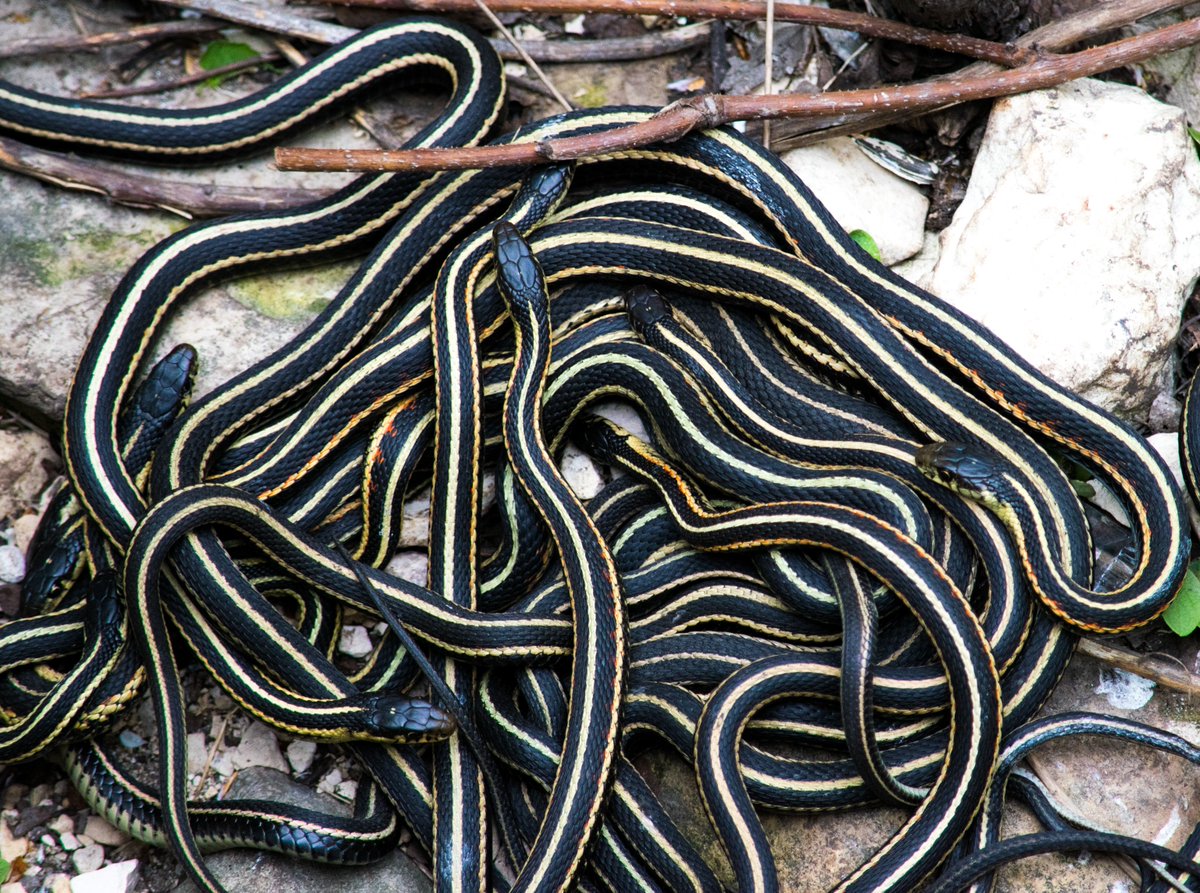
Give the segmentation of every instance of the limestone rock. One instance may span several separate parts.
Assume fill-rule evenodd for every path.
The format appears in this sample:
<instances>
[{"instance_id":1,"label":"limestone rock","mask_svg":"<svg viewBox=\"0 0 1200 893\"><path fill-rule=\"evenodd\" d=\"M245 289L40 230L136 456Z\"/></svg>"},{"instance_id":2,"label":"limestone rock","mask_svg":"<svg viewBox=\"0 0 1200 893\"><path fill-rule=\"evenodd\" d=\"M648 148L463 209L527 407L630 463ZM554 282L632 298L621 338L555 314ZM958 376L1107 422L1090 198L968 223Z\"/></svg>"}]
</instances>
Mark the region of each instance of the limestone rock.
<instances>
[{"instance_id":1,"label":"limestone rock","mask_svg":"<svg viewBox=\"0 0 1200 893\"><path fill-rule=\"evenodd\" d=\"M941 254L934 271L920 283L986 325L1050 377L1124 417L1142 420L1169 374L1173 344L1184 299L1200 267L1200 167L1181 112L1126 86L1088 80L1001 101L995 105L964 201L941 237Z\"/></svg>"},{"instance_id":2,"label":"limestone rock","mask_svg":"<svg viewBox=\"0 0 1200 893\"><path fill-rule=\"evenodd\" d=\"M86 835L97 843L114 847L126 845L130 840L130 836L125 832L114 826L101 816L95 815L88 815L85 830Z\"/></svg>"},{"instance_id":3,"label":"limestone rock","mask_svg":"<svg viewBox=\"0 0 1200 893\"><path fill-rule=\"evenodd\" d=\"M242 769L255 766L272 768L285 773L288 767L281 752L274 732L264 724L253 721L246 729L239 744L232 754L232 764L235 769Z\"/></svg>"},{"instance_id":4,"label":"limestone rock","mask_svg":"<svg viewBox=\"0 0 1200 893\"><path fill-rule=\"evenodd\" d=\"M92 844L76 850L72 855L71 860L77 872L82 875L97 871L103 863L104 857L104 848L97 844Z\"/></svg>"},{"instance_id":5,"label":"limestone rock","mask_svg":"<svg viewBox=\"0 0 1200 893\"><path fill-rule=\"evenodd\" d=\"M338 650L341 654L354 658L364 658L370 654L373 647L367 629L360 625L348 625L343 628L339 639Z\"/></svg>"},{"instance_id":6,"label":"limestone rock","mask_svg":"<svg viewBox=\"0 0 1200 893\"><path fill-rule=\"evenodd\" d=\"M835 138L813 146L800 148L784 153L781 159L797 173L847 231L862 229L871 235L880 249L883 262L890 265L915 255L922 248L928 200L919 188L885 170L861 152L850 138Z\"/></svg>"},{"instance_id":7,"label":"limestone rock","mask_svg":"<svg viewBox=\"0 0 1200 893\"><path fill-rule=\"evenodd\" d=\"M127 893L136 889L139 873L139 864L137 860L128 860L109 865L97 870L74 877L70 885L71 893Z\"/></svg>"}]
</instances>

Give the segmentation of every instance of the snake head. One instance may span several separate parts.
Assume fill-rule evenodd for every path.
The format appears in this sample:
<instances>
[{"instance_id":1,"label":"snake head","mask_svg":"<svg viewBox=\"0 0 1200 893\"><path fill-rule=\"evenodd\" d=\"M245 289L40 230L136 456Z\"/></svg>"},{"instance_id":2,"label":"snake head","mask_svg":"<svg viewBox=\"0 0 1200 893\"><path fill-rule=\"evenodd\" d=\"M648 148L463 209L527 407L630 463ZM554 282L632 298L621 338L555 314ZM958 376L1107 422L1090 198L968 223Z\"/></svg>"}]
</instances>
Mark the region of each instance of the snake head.
<instances>
[{"instance_id":1,"label":"snake head","mask_svg":"<svg viewBox=\"0 0 1200 893\"><path fill-rule=\"evenodd\" d=\"M658 291L643 285L638 285L626 292L624 296L628 316L633 327L639 336L645 338L650 328L663 319L671 316L671 310L669 305Z\"/></svg>"},{"instance_id":2,"label":"snake head","mask_svg":"<svg viewBox=\"0 0 1200 893\"><path fill-rule=\"evenodd\" d=\"M928 477L962 496L991 506L999 501L996 496L997 484L1007 464L1006 460L986 447L962 442L949 441L928 444L920 447L915 452L914 459L919 470Z\"/></svg>"},{"instance_id":3,"label":"snake head","mask_svg":"<svg viewBox=\"0 0 1200 893\"><path fill-rule=\"evenodd\" d=\"M628 433L618 425L602 417L588 413L580 416L572 425L570 435L572 440L585 452L597 459L611 461L619 449Z\"/></svg>"},{"instance_id":4,"label":"snake head","mask_svg":"<svg viewBox=\"0 0 1200 893\"><path fill-rule=\"evenodd\" d=\"M368 722L380 738L399 738L427 740L448 737L455 729L454 719L449 714L427 701L398 695L381 695L373 698L367 717Z\"/></svg>"}]
</instances>

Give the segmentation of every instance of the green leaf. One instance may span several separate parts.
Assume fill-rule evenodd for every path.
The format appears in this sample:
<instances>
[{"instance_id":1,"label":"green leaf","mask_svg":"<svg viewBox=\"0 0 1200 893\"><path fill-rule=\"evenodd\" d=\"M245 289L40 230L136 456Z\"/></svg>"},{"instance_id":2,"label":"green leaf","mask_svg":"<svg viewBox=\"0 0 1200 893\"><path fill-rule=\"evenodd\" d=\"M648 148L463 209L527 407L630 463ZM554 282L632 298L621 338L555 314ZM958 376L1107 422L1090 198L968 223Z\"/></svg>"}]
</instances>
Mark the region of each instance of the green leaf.
<instances>
[{"instance_id":1,"label":"green leaf","mask_svg":"<svg viewBox=\"0 0 1200 893\"><path fill-rule=\"evenodd\" d=\"M1092 499L1096 494L1095 488L1088 482L1075 479L1071 479L1070 482L1077 496L1084 499Z\"/></svg>"},{"instance_id":2,"label":"green leaf","mask_svg":"<svg viewBox=\"0 0 1200 893\"><path fill-rule=\"evenodd\" d=\"M247 44L220 40L213 42L207 46L199 61L200 66L205 70L212 70L243 61L259 58L260 54ZM217 75L204 81L203 86L211 89L220 86L227 78L232 77L232 73L227 73L223 75Z\"/></svg>"},{"instance_id":3,"label":"green leaf","mask_svg":"<svg viewBox=\"0 0 1200 893\"><path fill-rule=\"evenodd\" d=\"M5 883L9 880L12 870L12 864L0 857L0 883Z\"/></svg>"},{"instance_id":4,"label":"green leaf","mask_svg":"<svg viewBox=\"0 0 1200 893\"><path fill-rule=\"evenodd\" d=\"M199 61L199 66L205 70L211 70L251 59L258 58L260 54L249 45L243 43L221 40L209 43Z\"/></svg>"},{"instance_id":5,"label":"green leaf","mask_svg":"<svg viewBox=\"0 0 1200 893\"><path fill-rule=\"evenodd\" d=\"M1200 576L1197 575L1199 562L1193 562L1185 573L1183 582L1176 596L1162 616L1164 621L1176 634L1182 637L1189 635L1200 625Z\"/></svg>"},{"instance_id":6,"label":"green leaf","mask_svg":"<svg viewBox=\"0 0 1200 893\"><path fill-rule=\"evenodd\" d=\"M877 261L882 261L882 256L877 244L871 235L867 231L860 229L849 232L849 237L853 240Z\"/></svg>"},{"instance_id":7,"label":"green leaf","mask_svg":"<svg viewBox=\"0 0 1200 893\"><path fill-rule=\"evenodd\" d=\"M1200 143L1200 131L1190 126L1187 126L1187 131L1189 135L1195 142Z\"/></svg>"}]
</instances>

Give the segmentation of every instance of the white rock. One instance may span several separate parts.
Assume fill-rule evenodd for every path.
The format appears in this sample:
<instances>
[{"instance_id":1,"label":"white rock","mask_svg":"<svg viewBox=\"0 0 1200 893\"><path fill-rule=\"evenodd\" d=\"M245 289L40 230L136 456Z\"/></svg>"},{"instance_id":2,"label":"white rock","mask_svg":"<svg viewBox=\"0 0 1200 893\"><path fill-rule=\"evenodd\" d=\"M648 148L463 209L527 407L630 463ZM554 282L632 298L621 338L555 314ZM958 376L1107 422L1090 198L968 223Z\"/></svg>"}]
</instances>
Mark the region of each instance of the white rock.
<instances>
[{"instance_id":1,"label":"white rock","mask_svg":"<svg viewBox=\"0 0 1200 893\"><path fill-rule=\"evenodd\" d=\"M373 648L368 631L363 625L347 625L342 628L339 639L338 650L341 654L354 658L363 658L369 655Z\"/></svg>"},{"instance_id":2,"label":"white rock","mask_svg":"<svg viewBox=\"0 0 1200 893\"><path fill-rule=\"evenodd\" d=\"M59 835L59 842L62 849L69 852L80 849L83 845L79 839L74 833L66 832Z\"/></svg>"},{"instance_id":3,"label":"white rock","mask_svg":"<svg viewBox=\"0 0 1200 893\"><path fill-rule=\"evenodd\" d=\"M847 231L866 230L878 245L884 263L891 265L914 255L922 249L928 200L918 187L885 170L869 158L848 138L835 138L816 145L792 150L781 155L782 160L803 179L806 184L826 206L840 225Z\"/></svg>"},{"instance_id":4,"label":"white rock","mask_svg":"<svg viewBox=\"0 0 1200 893\"><path fill-rule=\"evenodd\" d=\"M941 256L932 274L920 283L983 323L1051 377L1124 417L1142 418L1167 377L1183 300L1200 269L1200 167L1180 111L1127 86L1082 79L1066 86L1002 100L995 104L965 198L941 239Z\"/></svg>"},{"instance_id":5,"label":"white rock","mask_svg":"<svg viewBox=\"0 0 1200 893\"><path fill-rule=\"evenodd\" d=\"M239 770L253 766L263 766L287 772L288 766L281 752L274 732L267 726L259 722L251 722L247 727L238 746L231 753L232 768Z\"/></svg>"},{"instance_id":6,"label":"white rock","mask_svg":"<svg viewBox=\"0 0 1200 893\"><path fill-rule=\"evenodd\" d=\"M75 823L71 816L65 813L56 816L46 823L46 827L50 830L60 835L68 833L74 833L75 829Z\"/></svg>"},{"instance_id":7,"label":"white rock","mask_svg":"<svg viewBox=\"0 0 1200 893\"><path fill-rule=\"evenodd\" d=\"M428 559L426 553L414 550L407 550L395 554L390 560L386 568L388 572L406 581L420 585L424 585L427 579L428 571Z\"/></svg>"},{"instance_id":8,"label":"white rock","mask_svg":"<svg viewBox=\"0 0 1200 893\"><path fill-rule=\"evenodd\" d=\"M72 855L71 860L78 874L84 874L95 871L100 868L104 860L104 848L96 843L76 850Z\"/></svg>"},{"instance_id":9,"label":"white rock","mask_svg":"<svg viewBox=\"0 0 1200 893\"><path fill-rule=\"evenodd\" d=\"M187 764L187 770L189 774L195 775L203 772L208 760L208 744L206 734L202 731L197 731L188 734L186 740Z\"/></svg>"},{"instance_id":10,"label":"white rock","mask_svg":"<svg viewBox=\"0 0 1200 893\"><path fill-rule=\"evenodd\" d=\"M109 865L97 870L74 877L70 884L71 893L129 893L136 888L139 874L139 860L128 860Z\"/></svg>"},{"instance_id":11,"label":"white rock","mask_svg":"<svg viewBox=\"0 0 1200 893\"><path fill-rule=\"evenodd\" d=\"M347 780L338 784L335 788L334 792L336 796L348 801L353 801L357 792L357 781L353 780Z\"/></svg>"},{"instance_id":12,"label":"white rock","mask_svg":"<svg viewBox=\"0 0 1200 893\"><path fill-rule=\"evenodd\" d=\"M22 552L15 545L0 545L0 583L19 583L24 579L25 571L25 560Z\"/></svg>"},{"instance_id":13,"label":"white rock","mask_svg":"<svg viewBox=\"0 0 1200 893\"><path fill-rule=\"evenodd\" d=\"M71 876L63 873L57 873L49 876L44 883L47 890L51 893L71 893Z\"/></svg>"},{"instance_id":14,"label":"white rock","mask_svg":"<svg viewBox=\"0 0 1200 893\"><path fill-rule=\"evenodd\" d=\"M18 881L14 881L3 884L0 884L0 893L26 893L23 884Z\"/></svg>"},{"instance_id":15,"label":"white rock","mask_svg":"<svg viewBox=\"0 0 1200 893\"><path fill-rule=\"evenodd\" d=\"M596 463L587 455L569 442L564 449L560 465L561 471L566 481L579 499L586 500L596 495L603 486L604 480Z\"/></svg>"},{"instance_id":16,"label":"white rock","mask_svg":"<svg viewBox=\"0 0 1200 893\"><path fill-rule=\"evenodd\" d=\"M294 775L300 775L307 771L313 763L317 747L316 742L301 740L296 740L289 743L286 748L285 754Z\"/></svg>"},{"instance_id":17,"label":"white rock","mask_svg":"<svg viewBox=\"0 0 1200 893\"><path fill-rule=\"evenodd\" d=\"M340 769L334 767L324 776L319 781L316 788L320 793L332 794L343 781L344 777Z\"/></svg>"}]
</instances>

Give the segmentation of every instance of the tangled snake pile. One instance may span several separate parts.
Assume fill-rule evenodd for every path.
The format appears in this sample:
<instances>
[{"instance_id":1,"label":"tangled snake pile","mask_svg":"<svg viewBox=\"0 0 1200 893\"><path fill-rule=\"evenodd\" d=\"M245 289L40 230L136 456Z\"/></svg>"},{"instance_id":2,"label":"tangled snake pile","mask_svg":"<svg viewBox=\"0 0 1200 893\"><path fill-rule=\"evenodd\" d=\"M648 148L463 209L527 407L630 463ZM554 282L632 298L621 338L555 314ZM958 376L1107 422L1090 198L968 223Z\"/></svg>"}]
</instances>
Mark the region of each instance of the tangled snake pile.
<instances>
[{"instance_id":1,"label":"tangled snake pile","mask_svg":"<svg viewBox=\"0 0 1200 893\"><path fill-rule=\"evenodd\" d=\"M1170 865L1146 871L1147 890L1188 883L1200 832L1179 851L1072 827L996 844L1008 771L1032 746L1063 734L1106 734L1146 742L1196 761L1200 753L1175 737L1120 719L1080 715L1032 721L1070 656L1076 632L1129 630L1158 616L1177 588L1190 550L1181 495L1162 462L1131 429L1044 378L985 329L877 264L850 240L794 174L734 131L720 129L571 166L366 177L304 208L195 224L150 249L123 277L87 345L67 400L64 446L70 476L41 523L23 596L26 616L0 629L0 760L11 763L54 751L93 806L138 836L170 845L201 889L221 890L201 853L222 846L260 846L327 861L362 863L390 850L403 824L430 853L437 890L724 890L629 759L646 742L668 744L695 765L699 791L743 892L778 890L777 870L754 809L823 810L879 802L908 807L911 817L838 891L909 891L942 870L930 889L985 888L992 866L1030 852L1069 848L1114 849ZM366 31L258 94L212 109L170 113L54 99L0 83L0 130L77 149L164 161L207 161L264 145L377 80L428 67L451 76L453 99L412 145L471 144L489 134L503 101L502 71L487 43L457 24L412 18ZM365 770L351 820L268 803L188 803L180 664L196 657L244 709L290 734L344 744ZM147 372L145 359L171 307L202 283L246 268L315 261L352 250L367 256L343 290L290 344L188 405L195 351L182 344ZM1087 522L1055 458L1065 454L1107 479L1126 504L1140 558L1119 591L1092 592ZM130 777L96 735L142 690L158 716L159 774L153 786ZM429 574L424 587L389 575L405 497L430 485ZM351 675L332 661L345 608L388 619L392 631ZM532 141L645 120L649 109L605 108L542 120L500 139ZM556 466L569 440L612 470L611 483L583 505ZM592 411L613 398L633 405L650 433L639 438ZM496 506L480 508L483 469L495 471Z\"/></svg>"}]
</instances>

